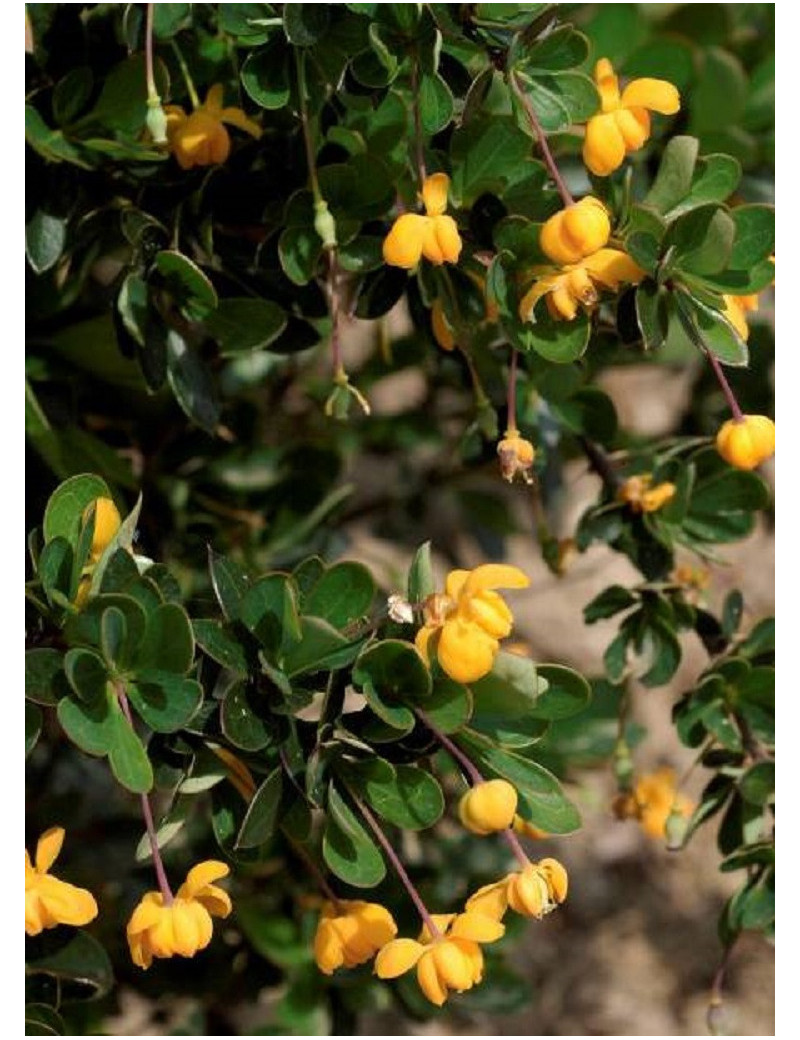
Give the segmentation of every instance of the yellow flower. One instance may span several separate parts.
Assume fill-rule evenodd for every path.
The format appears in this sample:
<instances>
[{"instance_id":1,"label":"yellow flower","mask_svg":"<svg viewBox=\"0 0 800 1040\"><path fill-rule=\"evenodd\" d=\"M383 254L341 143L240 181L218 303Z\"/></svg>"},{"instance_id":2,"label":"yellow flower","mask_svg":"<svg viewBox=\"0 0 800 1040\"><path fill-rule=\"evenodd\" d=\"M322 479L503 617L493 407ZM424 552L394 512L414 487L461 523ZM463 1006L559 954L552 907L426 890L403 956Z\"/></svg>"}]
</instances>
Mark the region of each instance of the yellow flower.
<instances>
[{"instance_id":1,"label":"yellow flower","mask_svg":"<svg viewBox=\"0 0 800 1040\"><path fill-rule=\"evenodd\" d=\"M83 515L84 524L88 521L93 509L94 511L95 525L89 557L92 562L97 562L116 534L121 524L121 515L112 499L105 497L98 497L85 508Z\"/></svg>"},{"instance_id":2,"label":"yellow flower","mask_svg":"<svg viewBox=\"0 0 800 1040\"><path fill-rule=\"evenodd\" d=\"M66 833L62 827L54 827L47 830L40 838L37 844L34 867L26 848L25 857L25 933L32 936L38 935L43 929L52 928L60 924L83 926L95 918L98 913L96 901L90 892L61 880L47 873L58 856Z\"/></svg>"},{"instance_id":3,"label":"yellow flower","mask_svg":"<svg viewBox=\"0 0 800 1040\"><path fill-rule=\"evenodd\" d=\"M421 193L426 215L406 213L397 218L383 244L383 257L387 264L407 269L415 268L423 256L435 265L457 262L462 248L462 243L455 220L445 214L450 179L445 173L436 173L426 178Z\"/></svg>"},{"instance_id":4,"label":"yellow flower","mask_svg":"<svg viewBox=\"0 0 800 1040\"><path fill-rule=\"evenodd\" d=\"M374 972L382 979L396 978L416 966L418 983L427 999L441 1007L447 999L450 990L464 992L483 979L483 956L479 943L491 943L502 937L505 930L503 924L477 913L464 913L459 915L433 915L433 922L441 934L433 939L426 926L420 934L419 941L403 938L390 941L377 955Z\"/></svg>"},{"instance_id":5,"label":"yellow flower","mask_svg":"<svg viewBox=\"0 0 800 1040\"><path fill-rule=\"evenodd\" d=\"M672 813L688 819L693 810L693 805L689 799L677 792L675 776L673 769L666 767L658 770L654 773L642 776L633 787L633 798L635 802L635 815L646 835L655 839L664 838L667 820Z\"/></svg>"},{"instance_id":6,"label":"yellow flower","mask_svg":"<svg viewBox=\"0 0 800 1040\"><path fill-rule=\"evenodd\" d=\"M601 111L588 121L583 149L583 159L590 171L598 176L608 176L622 164L626 154L639 149L649 138L651 128L649 110L668 115L676 114L680 108L680 96L674 85L664 80L649 78L642 78L631 81L620 94L618 79L609 60L604 58L598 61L595 68L595 82L601 98Z\"/></svg>"},{"instance_id":7,"label":"yellow flower","mask_svg":"<svg viewBox=\"0 0 800 1040\"><path fill-rule=\"evenodd\" d=\"M501 779L493 779L476 785L464 794L459 803L459 816L463 826L477 835L485 835L510 828L515 816L518 797L515 788L508 781Z\"/></svg>"},{"instance_id":8,"label":"yellow flower","mask_svg":"<svg viewBox=\"0 0 800 1040\"><path fill-rule=\"evenodd\" d=\"M512 825L513 830L518 834L533 840L539 840L549 838L549 833L528 822L518 815L515 815Z\"/></svg>"},{"instance_id":9,"label":"yellow flower","mask_svg":"<svg viewBox=\"0 0 800 1040\"><path fill-rule=\"evenodd\" d=\"M670 576L671 580L692 592L702 592L710 585L711 574L708 568L699 566L693 566L689 564L679 564L672 572Z\"/></svg>"},{"instance_id":10,"label":"yellow flower","mask_svg":"<svg viewBox=\"0 0 800 1040\"><path fill-rule=\"evenodd\" d=\"M747 313L758 309L758 294L738 295L726 295L722 296L726 306L723 311L724 316L731 324L742 339L747 340L749 336L749 326L747 320Z\"/></svg>"},{"instance_id":11,"label":"yellow flower","mask_svg":"<svg viewBox=\"0 0 800 1040\"><path fill-rule=\"evenodd\" d=\"M342 900L335 904L329 901L324 904L314 940L314 954L317 965L322 972L329 975L342 966L349 968L362 964L369 960L397 934L397 927L389 911L379 904L362 901L350 901Z\"/></svg>"},{"instance_id":12,"label":"yellow flower","mask_svg":"<svg viewBox=\"0 0 800 1040\"><path fill-rule=\"evenodd\" d=\"M741 420L733 419L726 421L718 432L716 438L716 446L719 453L730 465L743 470L751 470L773 455L775 450L775 426L771 419L761 415L744 415Z\"/></svg>"},{"instance_id":13,"label":"yellow flower","mask_svg":"<svg viewBox=\"0 0 800 1040\"><path fill-rule=\"evenodd\" d=\"M447 576L444 595L436 594L428 598L424 606L425 622L415 638L416 646L425 660L430 661L431 655L430 643L433 636L435 653L443 670L456 681L466 683L477 681L490 672L499 647L499 641L510 633L513 621L511 611L495 588L526 588L530 583L528 577L516 567L499 564L485 564L471 571L454 569Z\"/></svg>"},{"instance_id":14,"label":"yellow flower","mask_svg":"<svg viewBox=\"0 0 800 1040\"><path fill-rule=\"evenodd\" d=\"M574 264L568 264L559 269L543 266L533 267L532 272L537 278L520 303L519 310L521 321L532 321L534 309L539 300L544 296L549 313L555 320L574 320L580 305L589 313L598 303L600 288L616 292L622 282L637 284L645 274L625 251L603 248Z\"/></svg>"},{"instance_id":15,"label":"yellow flower","mask_svg":"<svg viewBox=\"0 0 800 1040\"><path fill-rule=\"evenodd\" d=\"M228 875L230 869L222 862L211 860L202 862L191 869L172 902L165 905L163 893L154 891L147 892L135 909L127 926L127 938L133 963L144 969L149 968L153 958L167 958L175 955L190 957L210 944L213 930L212 916L227 917L232 908L229 894L211 882Z\"/></svg>"},{"instance_id":16,"label":"yellow flower","mask_svg":"<svg viewBox=\"0 0 800 1040\"><path fill-rule=\"evenodd\" d=\"M588 195L550 217L542 227L540 235L540 248L557 265L573 264L605 247L612 231L607 210L601 201Z\"/></svg>"},{"instance_id":17,"label":"yellow flower","mask_svg":"<svg viewBox=\"0 0 800 1040\"><path fill-rule=\"evenodd\" d=\"M655 512L664 506L675 496L677 489L673 483L664 481L652 487L652 476L648 474L638 474L627 479L619 490L618 495L619 500L629 505L634 512L641 513Z\"/></svg>"},{"instance_id":18,"label":"yellow flower","mask_svg":"<svg viewBox=\"0 0 800 1040\"><path fill-rule=\"evenodd\" d=\"M223 88L222 84L214 84L208 91L204 102L188 116L182 107L173 105L166 106L167 122L167 133L170 149L181 168L187 170L197 166L208 166L225 162L230 152L231 142L225 123L237 127L257 139L261 136L261 128L239 108L222 106Z\"/></svg>"},{"instance_id":19,"label":"yellow flower","mask_svg":"<svg viewBox=\"0 0 800 1040\"><path fill-rule=\"evenodd\" d=\"M509 907L518 913L539 919L553 910L566 899L568 888L568 875L562 864L555 859L546 858L536 863L531 862L520 871L510 873L504 878L481 888L468 901L465 908L468 913L478 913L500 921Z\"/></svg>"},{"instance_id":20,"label":"yellow flower","mask_svg":"<svg viewBox=\"0 0 800 1040\"><path fill-rule=\"evenodd\" d=\"M531 471L535 457L535 450L531 442L521 437L518 430L510 428L506 432L504 437L498 444L497 448L502 476L507 482L512 482L518 474L525 483L532 484L533 478Z\"/></svg>"}]
</instances>

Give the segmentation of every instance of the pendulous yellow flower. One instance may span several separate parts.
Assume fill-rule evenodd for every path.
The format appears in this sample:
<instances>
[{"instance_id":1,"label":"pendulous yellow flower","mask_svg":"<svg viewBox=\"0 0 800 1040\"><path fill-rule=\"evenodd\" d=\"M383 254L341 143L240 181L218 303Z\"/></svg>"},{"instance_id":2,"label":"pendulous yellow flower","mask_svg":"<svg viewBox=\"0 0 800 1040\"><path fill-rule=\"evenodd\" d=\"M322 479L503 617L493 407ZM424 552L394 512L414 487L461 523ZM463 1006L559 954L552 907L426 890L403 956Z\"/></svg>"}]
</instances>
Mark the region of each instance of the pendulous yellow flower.
<instances>
[{"instance_id":1,"label":"pendulous yellow flower","mask_svg":"<svg viewBox=\"0 0 800 1040\"><path fill-rule=\"evenodd\" d=\"M607 176L619 167L627 154L639 149L649 139L651 128L649 110L671 116L680 110L680 96L674 85L664 80L649 78L642 78L631 81L620 94L618 79L609 60L603 57L595 65L595 81L601 100L601 112L590 118L587 124L583 152L584 162L591 172L598 176Z\"/></svg>"},{"instance_id":2,"label":"pendulous yellow flower","mask_svg":"<svg viewBox=\"0 0 800 1040\"><path fill-rule=\"evenodd\" d=\"M513 621L511 611L495 589L501 588L522 589L530 585L527 576L516 567L500 564L484 564L473 570L454 570L447 575L444 594L435 594L427 599L424 606L425 623L416 636L415 643L424 659L429 662L434 651L443 670L456 681L466 683L477 681L490 672L499 647L499 641L510 633Z\"/></svg>"},{"instance_id":3,"label":"pendulous yellow flower","mask_svg":"<svg viewBox=\"0 0 800 1040\"><path fill-rule=\"evenodd\" d=\"M675 496L677 489L672 482L661 482L653 487L651 474L637 474L627 479L618 491L619 500L629 505L634 512L643 513L655 512L663 507Z\"/></svg>"},{"instance_id":4,"label":"pendulous yellow flower","mask_svg":"<svg viewBox=\"0 0 800 1040\"><path fill-rule=\"evenodd\" d=\"M467 913L477 913L500 921L509 907L520 914L539 919L553 910L566 899L568 888L568 875L562 864L555 859L546 858L536 863L530 862L520 871L510 873L504 878L479 889L468 901L465 908Z\"/></svg>"},{"instance_id":5,"label":"pendulous yellow flower","mask_svg":"<svg viewBox=\"0 0 800 1040\"><path fill-rule=\"evenodd\" d=\"M226 161L230 152L231 142L225 123L242 130L258 140L262 132L259 125L247 117L243 110L237 107L222 107L223 86L215 83L208 91L204 102L188 115L181 106L169 105L165 107L167 118L167 133L170 149L182 169L187 170L197 166L206 166L220 164Z\"/></svg>"},{"instance_id":6,"label":"pendulous yellow flower","mask_svg":"<svg viewBox=\"0 0 800 1040\"><path fill-rule=\"evenodd\" d=\"M127 938L133 963L144 969L149 968L153 958L168 958L175 955L190 957L210 944L213 930L212 917L227 917L232 908L229 895L223 889L211 883L229 874L229 867L220 861L208 860L192 868L171 903L165 903L163 893L156 891L147 892L135 909L127 926Z\"/></svg>"},{"instance_id":7,"label":"pendulous yellow flower","mask_svg":"<svg viewBox=\"0 0 800 1040\"><path fill-rule=\"evenodd\" d=\"M463 825L472 832L482 836L509 828L514 821L518 798L516 789L508 781L501 779L493 779L476 785L464 794L459 803L459 817Z\"/></svg>"},{"instance_id":8,"label":"pendulous yellow flower","mask_svg":"<svg viewBox=\"0 0 800 1040\"><path fill-rule=\"evenodd\" d=\"M550 217L543 225L540 234L540 248L557 265L573 264L605 247L610 236L611 228L608 212L601 201L591 196L587 196Z\"/></svg>"},{"instance_id":9,"label":"pendulous yellow flower","mask_svg":"<svg viewBox=\"0 0 800 1040\"><path fill-rule=\"evenodd\" d=\"M328 975L341 967L352 968L368 961L397 935L397 927L389 911L379 904L362 901L341 900L335 904L329 901L324 904L314 940L314 956L320 971Z\"/></svg>"},{"instance_id":10,"label":"pendulous yellow flower","mask_svg":"<svg viewBox=\"0 0 800 1040\"><path fill-rule=\"evenodd\" d=\"M687 818L693 813L693 805L687 797L677 792L675 772L666 766L653 773L642 776L635 784L632 791L617 797L613 806L615 814L621 819L630 818L637 819L645 833L651 838L660 839L665 838L667 821L671 815Z\"/></svg>"},{"instance_id":11,"label":"pendulous yellow flower","mask_svg":"<svg viewBox=\"0 0 800 1040\"><path fill-rule=\"evenodd\" d=\"M406 213L397 218L383 244L383 257L387 264L411 270L418 265L422 256L437 266L446 262L457 263L462 247L462 241L455 221L452 217L445 214L450 179L445 173L436 173L426 178L421 193L426 215Z\"/></svg>"},{"instance_id":12,"label":"pendulous yellow flower","mask_svg":"<svg viewBox=\"0 0 800 1040\"><path fill-rule=\"evenodd\" d=\"M26 849L25 855L25 932L31 936L36 936L44 930L61 924L83 927L98 915L97 903L89 891L63 881L48 873L60 853L66 831L60 827L54 827L47 830L38 840L34 866Z\"/></svg>"},{"instance_id":13,"label":"pendulous yellow flower","mask_svg":"<svg viewBox=\"0 0 800 1040\"><path fill-rule=\"evenodd\" d=\"M514 428L506 430L504 438L499 441L497 448L501 471L503 478L511 483L519 475L525 483L532 484L533 478L531 471L535 457L535 450L531 442L521 437L519 431Z\"/></svg>"},{"instance_id":14,"label":"pendulous yellow flower","mask_svg":"<svg viewBox=\"0 0 800 1040\"><path fill-rule=\"evenodd\" d=\"M434 1005L443 1006L450 991L465 992L483 979L483 956L479 944L493 942L501 938L505 930L501 923L478 913L468 913L433 916L433 922L441 934L434 939L426 926L422 929L418 941L404 938L392 940L377 955L374 972L382 979L396 978L416 966L418 982L423 993Z\"/></svg>"},{"instance_id":15,"label":"pendulous yellow flower","mask_svg":"<svg viewBox=\"0 0 800 1040\"><path fill-rule=\"evenodd\" d=\"M608 248L602 248L578 262L558 268L537 265L531 270L536 280L520 302L519 314L522 321L533 321L535 305L544 297L550 315L557 320L574 320L580 306L590 313L599 301L600 290L605 289L616 292L622 283L638 284L644 276L644 271L624 251Z\"/></svg>"},{"instance_id":16,"label":"pendulous yellow flower","mask_svg":"<svg viewBox=\"0 0 800 1040\"><path fill-rule=\"evenodd\" d=\"M775 426L771 419L761 415L744 415L741 420L733 419L726 421L718 432L716 438L716 446L719 453L730 465L743 470L751 470L773 455L775 450Z\"/></svg>"}]
</instances>

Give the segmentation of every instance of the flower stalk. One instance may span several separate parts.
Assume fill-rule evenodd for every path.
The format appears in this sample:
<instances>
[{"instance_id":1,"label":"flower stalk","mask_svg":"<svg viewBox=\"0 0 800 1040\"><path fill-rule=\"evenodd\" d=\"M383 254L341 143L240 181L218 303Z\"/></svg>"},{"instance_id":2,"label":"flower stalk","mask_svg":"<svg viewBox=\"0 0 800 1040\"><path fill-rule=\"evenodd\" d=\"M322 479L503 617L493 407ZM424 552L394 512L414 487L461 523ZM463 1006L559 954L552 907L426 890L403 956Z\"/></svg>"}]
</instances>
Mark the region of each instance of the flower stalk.
<instances>
[{"instance_id":1,"label":"flower stalk","mask_svg":"<svg viewBox=\"0 0 800 1040\"><path fill-rule=\"evenodd\" d=\"M562 177L548 144L546 135L543 129L530 99L525 92L523 85L517 73L512 72L509 77L509 83L519 99L524 109L540 148L544 162L566 207L574 203L574 199Z\"/></svg>"}]
</instances>

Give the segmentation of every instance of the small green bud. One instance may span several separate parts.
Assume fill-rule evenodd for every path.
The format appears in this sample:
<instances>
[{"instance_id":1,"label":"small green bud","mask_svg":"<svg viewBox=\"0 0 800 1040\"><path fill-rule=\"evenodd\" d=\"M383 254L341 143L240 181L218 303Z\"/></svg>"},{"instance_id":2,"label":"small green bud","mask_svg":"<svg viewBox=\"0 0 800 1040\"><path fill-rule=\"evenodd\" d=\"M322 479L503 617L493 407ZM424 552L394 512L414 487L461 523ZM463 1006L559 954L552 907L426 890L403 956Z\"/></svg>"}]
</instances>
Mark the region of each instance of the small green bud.
<instances>
[{"instance_id":1,"label":"small green bud","mask_svg":"<svg viewBox=\"0 0 800 1040\"><path fill-rule=\"evenodd\" d=\"M677 851L682 848L686 837L688 826L688 819L673 807L670 812L665 824L665 833L667 849L671 851Z\"/></svg>"},{"instance_id":2,"label":"small green bud","mask_svg":"<svg viewBox=\"0 0 800 1040\"><path fill-rule=\"evenodd\" d=\"M616 745L614 753L614 773L619 789L625 791L631 789L634 772L634 767L633 762L628 745L624 740L620 740Z\"/></svg>"},{"instance_id":3,"label":"small green bud","mask_svg":"<svg viewBox=\"0 0 800 1040\"><path fill-rule=\"evenodd\" d=\"M148 97L147 105L148 109L145 122L148 130L153 140L156 145L164 145L168 143L167 132L167 118L158 96Z\"/></svg>"},{"instance_id":4,"label":"small green bud","mask_svg":"<svg viewBox=\"0 0 800 1040\"><path fill-rule=\"evenodd\" d=\"M314 203L315 214L314 221L314 228L321 239L325 249L337 247L336 227L336 223L333 216L330 212L326 201L321 199Z\"/></svg>"}]
</instances>

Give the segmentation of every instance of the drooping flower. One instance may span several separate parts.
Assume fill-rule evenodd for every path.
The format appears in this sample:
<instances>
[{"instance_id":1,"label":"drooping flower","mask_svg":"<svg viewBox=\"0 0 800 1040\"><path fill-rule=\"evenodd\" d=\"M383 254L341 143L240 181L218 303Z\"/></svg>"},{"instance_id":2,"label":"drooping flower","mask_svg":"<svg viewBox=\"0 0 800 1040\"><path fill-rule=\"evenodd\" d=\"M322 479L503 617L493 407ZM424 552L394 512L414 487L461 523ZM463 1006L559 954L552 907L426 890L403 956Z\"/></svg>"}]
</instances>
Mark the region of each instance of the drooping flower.
<instances>
[{"instance_id":1,"label":"drooping flower","mask_svg":"<svg viewBox=\"0 0 800 1040\"><path fill-rule=\"evenodd\" d=\"M463 795L459 804L459 817L463 825L474 833L482 836L509 828L515 817L518 798L516 789L505 779L493 779L477 784Z\"/></svg>"},{"instance_id":2,"label":"drooping flower","mask_svg":"<svg viewBox=\"0 0 800 1040\"><path fill-rule=\"evenodd\" d=\"M228 158L231 146L230 136L224 124L228 124L242 130L257 139L262 135L261 127L247 116L242 109L235 106L222 107L223 86L215 83L208 91L204 102L188 115L182 107L171 104L165 107L167 118L167 133L170 149L182 169L187 170L194 167L221 164Z\"/></svg>"},{"instance_id":3,"label":"drooping flower","mask_svg":"<svg viewBox=\"0 0 800 1040\"><path fill-rule=\"evenodd\" d=\"M628 254L619 249L603 248L576 263L557 268L542 266L534 266L531 272L536 279L521 301L519 307L519 314L522 321L534 321L534 308L543 296L550 315L557 320L574 320L580 306L587 312L591 312L599 301L601 289L617 292L621 283L637 284L644 277L644 273Z\"/></svg>"},{"instance_id":4,"label":"drooping flower","mask_svg":"<svg viewBox=\"0 0 800 1040\"><path fill-rule=\"evenodd\" d=\"M677 791L675 773L671 768L665 767L652 773L640 777L631 791L624 793L616 798L613 804L614 813L619 819L634 818L639 822L645 834L654 839L663 839L666 835L667 822L672 815L686 819L693 813L693 804L688 798Z\"/></svg>"},{"instance_id":5,"label":"drooping flower","mask_svg":"<svg viewBox=\"0 0 800 1040\"><path fill-rule=\"evenodd\" d=\"M212 917L226 918L232 909L230 897L224 890L211 883L229 874L229 868L224 862L209 860L193 866L171 903L166 903L163 894L158 891L147 892L135 909L127 926L127 938L133 963L144 969L149 968L153 958L168 958L176 955L190 957L210 944L213 931Z\"/></svg>"},{"instance_id":6,"label":"drooping flower","mask_svg":"<svg viewBox=\"0 0 800 1040\"><path fill-rule=\"evenodd\" d=\"M375 973L382 979L396 978L417 966L417 981L423 993L435 1005L442 1006L447 999L450 991L465 992L483 979L483 955L479 944L493 942L501 938L505 930L501 923L482 914L468 912L462 914L432 915L433 922L440 934L433 938L427 926L423 928L418 941L402 938L391 941L378 953L375 964Z\"/></svg>"},{"instance_id":7,"label":"drooping flower","mask_svg":"<svg viewBox=\"0 0 800 1040\"><path fill-rule=\"evenodd\" d=\"M422 256L434 264L457 263L462 247L462 242L455 220L445 213L450 179L445 173L436 173L426 178L421 195L426 214L404 213L396 219L383 244L383 257L387 264L410 270L417 266Z\"/></svg>"},{"instance_id":8,"label":"drooping flower","mask_svg":"<svg viewBox=\"0 0 800 1040\"><path fill-rule=\"evenodd\" d=\"M444 595L436 594L428 598L424 606L425 623L416 636L416 645L425 660L429 661L434 652L444 672L456 681L466 683L477 681L490 672L499 647L499 640L509 635L514 617L502 598L495 590L499 588L525 588L530 584L527 576L516 567L500 564L484 564L471 571L455 569L447 576Z\"/></svg>"},{"instance_id":9,"label":"drooping flower","mask_svg":"<svg viewBox=\"0 0 800 1040\"><path fill-rule=\"evenodd\" d=\"M539 240L542 251L557 265L574 264L606 246L611 232L611 227L608 212L601 201L591 196L587 196L551 216L542 227Z\"/></svg>"},{"instance_id":10,"label":"drooping flower","mask_svg":"<svg viewBox=\"0 0 800 1040\"><path fill-rule=\"evenodd\" d=\"M331 900L324 904L314 940L314 956L319 969L328 976L341 967L352 968L368 961L397 934L397 927L389 911L379 904L362 901L339 900L335 905Z\"/></svg>"},{"instance_id":11,"label":"drooping flower","mask_svg":"<svg viewBox=\"0 0 800 1040\"><path fill-rule=\"evenodd\" d=\"M38 839L34 865L26 849L25 855L25 933L31 936L39 935L42 930L55 927L60 924L83 927L98 915L97 903L89 891L56 878L48 872L59 855L66 834L62 827L52 827Z\"/></svg>"},{"instance_id":12,"label":"drooping flower","mask_svg":"<svg viewBox=\"0 0 800 1040\"><path fill-rule=\"evenodd\" d=\"M598 176L607 176L619 167L627 154L641 148L648 139L651 131L650 111L672 116L680 110L680 96L674 85L666 81L649 77L632 80L620 94L618 79L609 60L603 57L596 63L594 79L601 99L601 112L591 117L587 124L583 152L584 162L591 172Z\"/></svg>"},{"instance_id":13,"label":"drooping flower","mask_svg":"<svg viewBox=\"0 0 800 1040\"><path fill-rule=\"evenodd\" d=\"M535 457L535 450L533 444L521 436L518 430L514 428L506 430L504 438L498 442L497 449L501 471L503 478L512 483L516 476L520 476L523 481L529 484L533 483L533 477L531 471Z\"/></svg>"},{"instance_id":14,"label":"drooping flower","mask_svg":"<svg viewBox=\"0 0 800 1040\"><path fill-rule=\"evenodd\" d=\"M652 485L652 474L645 473L631 476L623 483L618 492L618 499L628 505L634 512L643 513L655 512L672 500L677 492L676 485L671 482L661 482L656 485Z\"/></svg>"},{"instance_id":15,"label":"drooping flower","mask_svg":"<svg viewBox=\"0 0 800 1040\"><path fill-rule=\"evenodd\" d=\"M716 446L719 453L730 465L743 470L751 470L773 455L775 450L775 425L768 417L761 415L745 415L740 419L731 419L723 424L716 436Z\"/></svg>"},{"instance_id":16,"label":"drooping flower","mask_svg":"<svg viewBox=\"0 0 800 1040\"><path fill-rule=\"evenodd\" d=\"M510 873L504 878L481 888L468 900L465 908L468 913L478 913L500 921L509 907L518 913L539 919L553 910L566 899L568 888L568 875L562 864L553 858L546 858L536 863L530 862L522 870Z\"/></svg>"}]
</instances>

